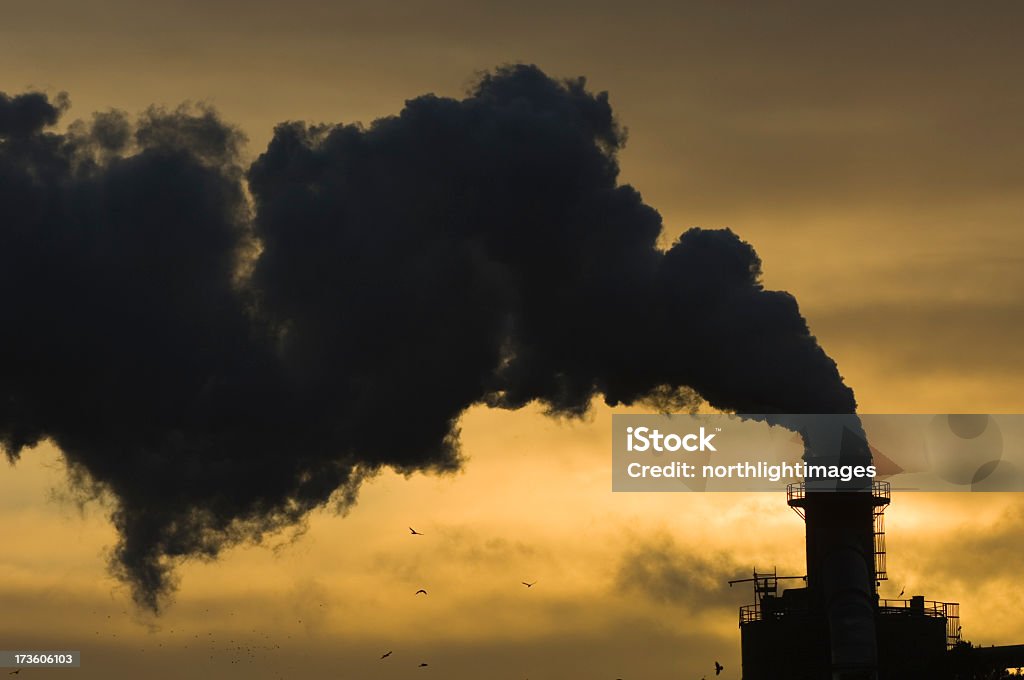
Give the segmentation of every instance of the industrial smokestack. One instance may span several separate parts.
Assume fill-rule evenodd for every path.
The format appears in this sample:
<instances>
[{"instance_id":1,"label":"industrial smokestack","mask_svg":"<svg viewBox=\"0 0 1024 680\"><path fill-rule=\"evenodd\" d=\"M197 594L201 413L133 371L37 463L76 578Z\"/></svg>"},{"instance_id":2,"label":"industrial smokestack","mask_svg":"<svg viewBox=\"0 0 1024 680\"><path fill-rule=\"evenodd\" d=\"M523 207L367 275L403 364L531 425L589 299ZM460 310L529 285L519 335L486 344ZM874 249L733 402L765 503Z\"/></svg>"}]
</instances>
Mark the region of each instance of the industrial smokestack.
<instances>
[{"instance_id":1,"label":"industrial smokestack","mask_svg":"<svg viewBox=\"0 0 1024 680\"><path fill-rule=\"evenodd\" d=\"M112 565L141 605L156 610L172 589L174 563L187 556L216 556L224 547L291 525L316 506L353 503L361 480L386 466L404 472L453 470L460 465L456 419L474 403L513 409L538 400L554 414L583 414L597 394L610 405L683 398L692 387L714 407L742 412L853 413L855 398L808 329L792 295L764 289L755 250L729 230L688 230L666 252L657 247L662 219L631 186L619 184L617 154L626 140L604 93L589 92L583 79L554 80L532 66L510 66L485 75L462 100L427 95L410 100L399 114L366 126L282 123L265 151L249 169L240 163L241 134L210 109L149 110L135 120L113 111L50 133L66 103L36 94L0 98L0 284L6 292L5 331L0 338L0 441L10 459L47 437L59 446L83 490L107 490L118 504L112 518L120 536Z\"/></svg>"},{"instance_id":2,"label":"industrial smokestack","mask_svg":"<svg viewBox=\"0 0 1024 680\"><path fill-rule=\"evenodd\" d=\"M878 656L875 617L874 510L871 478L855 478L848 483L840 482L837 490L820 489L814 480L805 481L806 495L802 503L806 524L807 578L812 600L825 612L829 625L833 680L872 680L877 677ZM859 418L851 414L842 427L836 427L836 419L830 419L826 432L815 431L813 426L802 430L808 463L827 462L834 465L867 466L871 464L871 455Z\"/></svg>"}]
</instances>

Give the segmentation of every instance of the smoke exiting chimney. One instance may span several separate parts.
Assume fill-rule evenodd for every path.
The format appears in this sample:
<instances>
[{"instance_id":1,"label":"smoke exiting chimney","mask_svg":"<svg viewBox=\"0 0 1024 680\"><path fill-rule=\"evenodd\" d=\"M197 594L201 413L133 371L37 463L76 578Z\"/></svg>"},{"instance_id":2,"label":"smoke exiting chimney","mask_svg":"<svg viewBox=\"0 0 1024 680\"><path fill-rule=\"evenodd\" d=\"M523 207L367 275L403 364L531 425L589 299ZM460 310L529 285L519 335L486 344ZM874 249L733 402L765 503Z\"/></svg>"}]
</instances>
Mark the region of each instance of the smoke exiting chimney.
<instances>
[{"instance_id":1,"label":"smoke exiting chimney","mask_svg":"<svg viewBox=\"0 0 1024 680\"><path fill-rule=\"evenodd\" d=\"M107 490L117 502L113 520L120 537L111 565L142 606L156 610L172 590L174 564L186 556L215 556L225 547L287 526L328 501L353 504L361 481L386 466L405 473L453 470L460 465L456 419L475 403L513 410L536 400L554 414L582 414L597 394L611 405L686 398L690 387L715 407L747 413L853 413L854 396L811 334L792 295L764 289L755 250L729 230L688 230L666 252L657 247L662 220L633 187L619 183L617 155L626 140L605 93L588 92L584 79L554 80L534 66L508 66L483 76L462 100L424 95L370 126L281 123L264 153L247 169L239 158L243 136L210 109L149 110L136 119L110 111L52 133L67 100L35 94L0 96L0 284L6 292L0 351L0 441L10 460L45 438L59 446L83 490Z\"/></svg>"}]
</instances>

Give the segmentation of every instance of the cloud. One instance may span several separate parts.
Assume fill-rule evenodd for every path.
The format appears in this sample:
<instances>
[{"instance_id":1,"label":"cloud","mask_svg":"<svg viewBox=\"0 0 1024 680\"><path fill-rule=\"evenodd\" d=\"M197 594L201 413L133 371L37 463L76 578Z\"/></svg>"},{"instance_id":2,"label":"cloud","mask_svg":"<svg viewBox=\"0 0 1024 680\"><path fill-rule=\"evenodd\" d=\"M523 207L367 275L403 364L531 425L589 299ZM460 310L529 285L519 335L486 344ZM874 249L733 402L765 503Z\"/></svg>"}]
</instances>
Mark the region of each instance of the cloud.
<instances>
[{"instance_id":1,"label":"cloud","mask_svg":"<svg viewBox=\"0 0 1024 680\"><path fill-rule=\"evenodd\" d=\"M738 563L729 555L721 552L705 555L697 553L694 548L684 548L665 532L651 536L634 539L633 544L621 557L615 576L615 590L641 595L655 604L683 605L692 611L703 611L720 608L734 608L734 591L730 591L727 581L738 578L748 573L749 567Z\"/></svg>"},{"instance_id":2,"label":"cloud","mask_svg":"<svg viewBox=\"0 0 1024 680\"><path fill-rule=\"evenodd\" d=\"M1024 538L1024 505L1012 493L1004 497L1009 503L993 521L987 522L974 520L949 529L948 543L955 544L956 550L926 550L927 546L934 543L936 537L924 532L903 538L904 546L900 552L900 560L930 584L957 584L955 591L982 587L987 583L994 582L1005 588L1015 590L1019 571L1017 562L1018 548ZM984 499L968 498L962 499L955 498L946 505L960 501L959 512L969 515ZM983 573L984 579L978 577Z\"/></svg>"},{"instance_id":3,"label":"cloud","mask_svg":"<svg viewBox=\"0 0 1024 680\"><path fill-rule=\"evenodd\" d=\"M815 314L815 328L835 341L836 352L870 352L870 359L889 374L926 375L935 373L981 375L991 378L1013 375L1024 359L1024 323L1021 316L1021 302L1013 300L967 300L928 299L896 303L860 304L825 310ZM883 342L884 352L875 346L879 339Z\"/></svg>"}]
</instances>

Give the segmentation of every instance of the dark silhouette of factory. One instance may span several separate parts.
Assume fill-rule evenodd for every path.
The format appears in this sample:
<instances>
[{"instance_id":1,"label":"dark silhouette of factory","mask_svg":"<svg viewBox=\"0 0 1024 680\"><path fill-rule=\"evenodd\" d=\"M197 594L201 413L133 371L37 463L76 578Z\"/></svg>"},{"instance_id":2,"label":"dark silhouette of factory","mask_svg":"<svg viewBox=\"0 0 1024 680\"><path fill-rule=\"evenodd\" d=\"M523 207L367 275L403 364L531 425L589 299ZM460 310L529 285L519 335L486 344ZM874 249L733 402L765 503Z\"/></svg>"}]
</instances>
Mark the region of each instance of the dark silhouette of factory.
<instances>
[{"instance_id":1,"label":"dark silhouette of factory","mask_svg":"<svg viewBox=\"0 0 1024 680\"><path fill-rule=\"evenodd\" d=\"M779 576L775 570L730 582L753 584L754 602L740 608L742 680L976 680L1007 677L1006 669L1024 667L1024 645L976 647L962 639L958 603L928 600L921 594L893 600L879 598L877 588L886 577L884 511L890 502L890 484L884 481L869 480L836 490L817 487L811 480L787 486L787 504L806 521L806 576ZM870 449L861 437L844 432L841 457L847 461L870 461Z\"/></svg>"}]
</instances>

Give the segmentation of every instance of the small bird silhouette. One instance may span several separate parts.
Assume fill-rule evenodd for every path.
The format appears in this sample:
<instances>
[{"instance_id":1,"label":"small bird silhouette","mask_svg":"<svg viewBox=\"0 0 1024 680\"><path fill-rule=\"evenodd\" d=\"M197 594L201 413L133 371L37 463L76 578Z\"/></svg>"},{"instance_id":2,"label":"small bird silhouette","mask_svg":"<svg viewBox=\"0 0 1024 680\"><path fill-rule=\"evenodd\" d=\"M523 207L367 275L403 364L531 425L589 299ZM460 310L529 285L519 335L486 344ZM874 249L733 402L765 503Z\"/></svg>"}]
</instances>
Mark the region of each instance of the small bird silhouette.
<instances>
[{"instance_id":1,"label":"small bird silhouette","mask_svg":"<svg viewBox=\"0 0 1024 680\"><path fill-rule=\"evenodd\" d=\"M422 668L424 667L428 667L428 664L426 663L420 663L418 667Z\"/></svg>"},{"instance_id":2,"label":"small bird silhouette","mask_svg":"<svg viewBox=\"0 0 1024 680\"><path fill-rule=\"evenodd\" d=\"M388 657L392 654L392 651L390 650L384 654L380 657L380 659L384 659Z\"/></svg>"},{"instance_id":3,"label":"small bird silhouette","mask_svg":"<svg viewBox=\"0 0 1024 680\"><path fill-rule=\"evenodd\" d=\"M425 535L420 532L417 531L411 527L409 527L409 529L411 533L411 535Z\"/></svg>"},{"instance_id":4,"label":"small bird silhouette","mask_svg":"<svg viewBox=\"0 0 1024 680\"><path fill-rule=\"evenodd\" d=\"M897 597L897 599L902 597L904 595L905 589L905 585L901 590Z\"/></svg>"},{"instance_id":5,"label":"small bird silhouette","mask_svg":"<svg viewBox=\"0 0 1024 680\"><path fill-rule=\"evenodd\" d=\"M521 582L522 584L528 588L531 588L536 582L531 583L525 582Z\"/></svg>"},{"instance_id":6,"label":"small bird silhouette","mask_svg":"<svg viewBox=\"0 0 1024 680\"><path fill-rule=\"evenodd\" d=\"M9 672L9 675L15 675L20 674L21 670L22 669L19 669Z\"/></svg>"},{"instance_id":7,"label":"small bird silhouette","mask_svg":"<svg viewBox=\"0 0 1024 680\"><path fill-rule=\"evenodd\" d=\"M420 589L416 591L415 595L422 594L426 595L428 594L426 590L422 589Z\"/></svg>"},{"instance_id":8,"label":"small bird silhouette","mask_svg":"<svg viewBox=\"0 0 1024 680\"><path fill-rule=\"evenodd\" d=\"M724 668L716 659L715 664L715 672L716 676L720 675L721 671L725 669Z\"/></svg>"}]
</instances>

